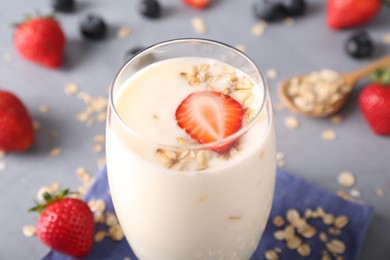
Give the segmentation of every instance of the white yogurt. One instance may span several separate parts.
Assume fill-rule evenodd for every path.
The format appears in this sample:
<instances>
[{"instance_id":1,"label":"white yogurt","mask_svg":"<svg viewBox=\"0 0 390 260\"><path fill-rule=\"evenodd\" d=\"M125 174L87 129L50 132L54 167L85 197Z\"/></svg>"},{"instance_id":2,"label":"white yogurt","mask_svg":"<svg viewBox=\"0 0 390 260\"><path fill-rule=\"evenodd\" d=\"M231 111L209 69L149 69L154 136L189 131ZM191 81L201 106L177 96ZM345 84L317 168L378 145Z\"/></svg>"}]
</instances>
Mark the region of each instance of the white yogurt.
<instances>
[{"instance_id":1,"label":"white yogurt","mask_svg":"<svg viewBox=\"0 0 390 260\"><path fill-rule=\"evenodd\" d=\"M175 111L179 104L192 92L205 90L211 86L218 91L222 91L231 83L223 77L218 80L191 86L187 78L179 74L183 72L191 72L193 66L210 65L209 74L214 76L224 74L228 65L213 59L188 57L166 60L149 66L136 73L123 85L115 95L114 100L117 112L127 126L151 142L148 142L129 131L110 110L107 128L107 165L111 192L116 212L127 239L138 258L145 260L222 259L249 259L258 243L267 221L272 202L275 178L275 140L270 103L266 105L255 123L238 141L238 152L228 160L212 151L208 167L197 172L195 166L185 170L179 170L179 167L167 168L156 156L157 143L167 145L178 146L178 137L189 139L188 135L176 124ZM253 101L246 106L254 111L259 110L264 94L259 86L254 86L253 90L235 91L230 96L241 102L248 93L253 93ZM250 77L230 67L239 78Z\"/></svg>"}]
</instances>

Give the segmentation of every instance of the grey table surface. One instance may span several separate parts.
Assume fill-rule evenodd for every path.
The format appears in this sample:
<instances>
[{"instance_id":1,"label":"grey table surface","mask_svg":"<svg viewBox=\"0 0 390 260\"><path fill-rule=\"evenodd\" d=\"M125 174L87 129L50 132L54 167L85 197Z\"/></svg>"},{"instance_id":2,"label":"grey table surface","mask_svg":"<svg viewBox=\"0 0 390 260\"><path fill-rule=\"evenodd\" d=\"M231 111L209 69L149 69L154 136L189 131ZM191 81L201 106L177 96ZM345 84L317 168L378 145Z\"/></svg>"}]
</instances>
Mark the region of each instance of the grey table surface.
<instances>
[{"instance_id":1,"label":"grey table surface","mask_svg":"<svg viewBox=\"0 0 390 260\"><path fill-rule=\"evenodd\" d=\"M0 161L7 168L0 171L0 259L39 259L47 249L37 238L26 238L22 232L22 226L35 223L37 216L27 212L39 188L59 181L63 187L75 188L81 184L74 171L79 167L83 167L93 174L98 171L97 161L104 156L104 151L97 153L93 152L94 136L105 132L105 126L102 122L89 126L74 119L76 114L85 110L85 104L75 97L64 94L64 87L69 83L76 83L80 90L96 97L100 95L107 97L107 88L123 62L125 52L133 46L146 46L160 41L181 37L202 37L218 40L234 46L240 44L246 46L246 52L264 72L274 68L278 73L277 77L268 81L273 104L279 104L276 88L278 83L287 77L324 68L330 68L344 73L358 68L370 62L353 60L344 53L343 42L353 30L331 31L325 24L325 1L308 0L308 13L290 26L280 23L269 25L262 36L256 37L251 34L251 28L257 21L252 14L252 1L214 0L212 7L202 11L189 8L179 0L160 0L163 7L163 16L156 20L147 19L138 14L135 0L79 0L76 13L57 15L67 37L63 67L58 70L47 69L24 60L15 53L12 41L13 29L10 24L20 21L24 15L38 10L42 13L51 12L49 0L1 0L0 17L0 87L12 91L20 97L28 108L34 120L42 125L36 132L36 142L28 152L9 154ZM341 111L344 121L338 125L332 125L328 118L316 119L299 116L286 109L275 112L278 151L285 154L285 169L329 191L347 190L337 183L337 175L343 171L350 171L355 174L357 181L355 188L360 191L362 199L374 207L375 213L362 249L361 259L390 260L390 138L374 135L364 120L356 103L357 92L364 86L361 82L346 107ZM105 40L93 42L83 39L79 32L79 18L86 13L100 13L109 25L109 32ZM377 45L374 59L390 53L390 46L382 42L383 35L390 33L390 8L382 8L378 17L366 26ZM200 35L193 30L190 20L196 16L203 17L208 29L207 33ZM290 115L296 116L301 126L294 130L287 128L283 120ZM325 141L321 138L321 131L332 128L337 134L337 140ZM116 36L116 31L124 26L132 27L129 37L121 39ZM59 157L49 157L49 151L57 146L63 151ZM376 194L375 188L383 189L385 196L381 197ZM40 112L40 105L47 105L49 109L46 113ZM49 137L53 130L58 132L57 138Z\"/></svg>"}]
</instances>

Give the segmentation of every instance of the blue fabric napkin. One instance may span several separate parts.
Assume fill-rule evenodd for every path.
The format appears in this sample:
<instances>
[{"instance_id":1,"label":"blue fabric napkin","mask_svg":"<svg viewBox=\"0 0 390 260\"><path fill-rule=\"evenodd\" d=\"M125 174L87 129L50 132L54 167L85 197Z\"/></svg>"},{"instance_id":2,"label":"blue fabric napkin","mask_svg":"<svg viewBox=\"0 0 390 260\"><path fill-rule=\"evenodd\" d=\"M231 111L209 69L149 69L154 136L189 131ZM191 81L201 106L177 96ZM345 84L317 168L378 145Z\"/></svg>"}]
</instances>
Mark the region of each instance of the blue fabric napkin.
<instances>
[{"instance_id":1,"label":"blue fabric napkin","mask_svg":"<svg viewBox=\"0 0 390 260\"><path fill-rule=\"evenodd\" d=\"M336 216L345 215L349 217L349 222L342 230L341 235L331 236L328 235L328 239L335 238L342 241L345 245L345 251L342 255L345 260L354 260L358 259L366 231L371 219L373 211L372 206L357 204L347 201L332 193L330 193L280 169L278 169L277 173L274 199L269 221L267 225L260 243L251 260L256 260L265 259L265 251L277 247L282 250L278 255L280 260L289 259L297 259L316 260L321 259L323 252L326 248L325 244L319 239L318 232L314 237L302 240L311 247L311 254L307 257L301 257L296 250L289 250L286 245L285 241L280 241L274 238L274 232L282 228L276 228L272 222L273 218L278 215L285 219L287 210L293 208L298 210L301 216L307 208L314 210L321 206L327 213L331 213ZM102 242L95 243L89 255L82 259L99 260L123 260L126 256L133 260L137 259L125 239L115 242L110 239L104 239ZM113 205L109 194L109 190L106 167L98 173L94 183L85 196L86 201L93 199L103 199L106 203L106 210L109 212L114 212ZM41 259L46 260L74 260L74 258L66 256L57 252L50 251ZM310 225L314 226L318 230L322 230L327 231L327 226L319 219L309 220ZM98 224L95 230L101 230L105 228L103 225Z\"/></svg>"}]
</instances>

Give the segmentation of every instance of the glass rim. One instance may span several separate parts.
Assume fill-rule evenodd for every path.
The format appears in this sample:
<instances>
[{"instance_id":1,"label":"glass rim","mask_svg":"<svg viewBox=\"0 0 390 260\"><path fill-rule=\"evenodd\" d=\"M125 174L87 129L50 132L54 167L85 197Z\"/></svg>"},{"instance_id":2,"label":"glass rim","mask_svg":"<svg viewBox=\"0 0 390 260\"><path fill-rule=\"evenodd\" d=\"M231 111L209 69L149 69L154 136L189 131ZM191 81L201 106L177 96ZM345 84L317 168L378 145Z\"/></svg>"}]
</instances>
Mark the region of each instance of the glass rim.
<instances>
[{"instance_id":1,"label":"glass rim","mask_svg":"<svg viewBox=\"0 0 390 260\"><path fill-rule=\"evenodd\" d=\"M250 129L252 128L259 118L265 106L268 94L267 83L263 74L252 60L243 52L232 46L219 41L203 38L177 38L163 41L151 45L141 51L125 62L119 69L110 85L109 94L109 100L108 105L114 115L125 130L143 141L156 145L157 147L161 147L175 149L205 150L214 148L236 140ZM152 140L137 131L125 123L116 109L114 99L114 91L117 80L128 64L135 60L146 52L156 48L170 45L177 43L204 43L224 47L243 57L254 69L256 74L259 75L262 85L263 91L263 95L259 109L250 123L247 124L242 127L236 132L229 136L213 142L205 143L188 143L177 145L166 144ZM258 84L255 84L259 87L262 87Z\"/></svg>"}]
</instances>

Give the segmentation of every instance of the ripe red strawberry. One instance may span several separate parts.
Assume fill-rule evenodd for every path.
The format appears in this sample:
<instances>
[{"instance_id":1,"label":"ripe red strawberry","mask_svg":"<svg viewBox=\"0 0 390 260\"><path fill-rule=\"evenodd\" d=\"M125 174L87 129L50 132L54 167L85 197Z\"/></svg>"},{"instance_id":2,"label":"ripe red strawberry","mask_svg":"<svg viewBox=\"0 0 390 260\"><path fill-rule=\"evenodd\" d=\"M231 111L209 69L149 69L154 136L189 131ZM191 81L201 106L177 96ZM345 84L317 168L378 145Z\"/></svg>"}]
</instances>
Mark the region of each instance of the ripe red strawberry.
<instances>
[{"instance_id":1,"label":"ripe red strawberry","mask_svg":"<svg viewBox=\"0 0 390 260\"><path fill-rule=\"evenodd\" d=\"M52 196L48 193L43 194L47 203L43 205L37 205L29 211L38 211L40 214L37 225L37 234L41 241L52 249L54 250L77 258L86 256L92 248L95 225L93 215L87 204L82 200L74 198L67 198L68 190L64 190L59 194Z\"/></svg>"},{"instance_id":2,"label":"ripe red strawberry","mask_svg":"<svg viewBox=\"0 0 390 260\"><path fill-rule=\"evenodd\" d=\"M0 90L0 150L11 151L22 151L28 149L33 143L35 138L34 133L32 121L30 117L26 108L18 97L8 91Z\"/></svg>"},{"instance_id":3,"label":"ripe red strawberry","mask_svg":"<svg viewBox=\"0 0 390 260\"><path fill-rule=\"evenodd\" d=\"M374 132L380 135L390 135L390 85L383 85L379 83L374 83L365 87L361 92L358 99L359 106L366 120L369 124Z\"/></svg>"},{"instance_id":4,"label":"ripe red strawberry","mask_svg":"<svg viewBox=\"0 0 390 260\"><path fill-rule=\"evenodd\" d=\"M381 0L327 0L327 23L330 28L336 29L340 29L354 27L362 25L372 20L378 13L380 9L381 5Z\"/></svg>"},{"instance_id":5,"label":"ripe red strawberry","mask_svg":"<svg viewBox=\"0 0 390 260\"><path fill-rule=\"evenodd\" d=\"M210 0L183 0L186 4L192 7L199 9L203 9L207 7L210 3Z\"/></svg>"},{"instance_id":6,"label":"ripe red strawberry","mask_svg":"<svg viewBox=\"0 0 390 260\"><path fill-rule=\"evenodd\" d=\"M176 111L176 119L179 126L183 129L194 139L201 143L209 143L221 140L235 133L241 128L244 112L241 104L228 95L225 95L220 92L212 91L204 91L200 92L195 92L186 97L178 107ZM228 151L234 143L234 141L213 148L213 150L219 153L224 153Z\"/></svg>"},{"instance_id":7,"label":"ripe red strawberry","mask_svg":"<svg viewBox=\"0 0 390 260\"><path fill-rule=\"evenodd\" d=\"M61 66L64 47L65 45L65 37L63 32L57 21L51 17L39 17L30 19L17 26L17 27L14 33L14 45L19 54L26 59L50 68L57 68Z\"/></svg>"}]
</instances>

